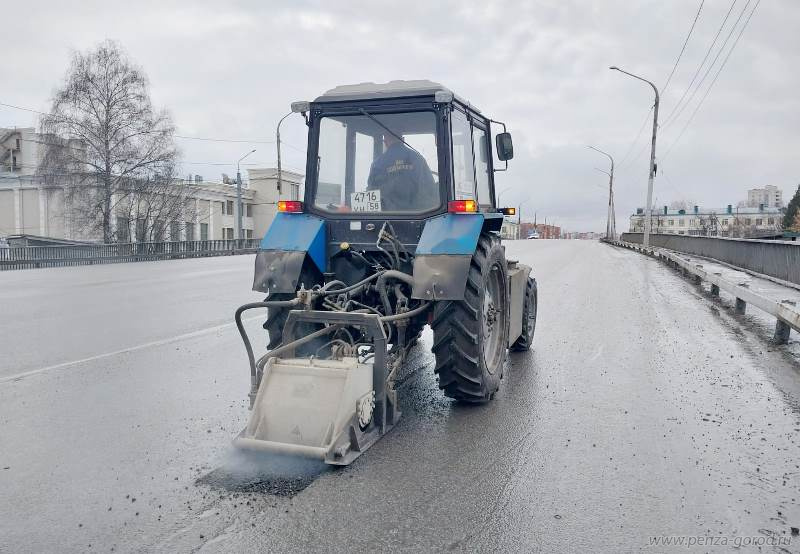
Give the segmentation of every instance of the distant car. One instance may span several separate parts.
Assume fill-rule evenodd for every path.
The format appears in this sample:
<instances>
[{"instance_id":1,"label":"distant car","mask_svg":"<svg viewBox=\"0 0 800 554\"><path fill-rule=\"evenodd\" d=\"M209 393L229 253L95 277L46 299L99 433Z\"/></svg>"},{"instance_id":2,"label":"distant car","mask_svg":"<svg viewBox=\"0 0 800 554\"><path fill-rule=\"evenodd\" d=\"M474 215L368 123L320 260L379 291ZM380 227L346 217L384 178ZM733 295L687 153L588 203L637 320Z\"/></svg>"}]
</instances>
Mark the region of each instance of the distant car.
<instances>
[{"instance_id":1,"label":"distant car","mask_svg":"<svg viewBox=\"0 0 800 554\"><path fill-rule=\"evenodd\" d=\"M534 231L527 236L527 239L539 239L539 235L538 232Z\"/></svg>"}]
</instances>

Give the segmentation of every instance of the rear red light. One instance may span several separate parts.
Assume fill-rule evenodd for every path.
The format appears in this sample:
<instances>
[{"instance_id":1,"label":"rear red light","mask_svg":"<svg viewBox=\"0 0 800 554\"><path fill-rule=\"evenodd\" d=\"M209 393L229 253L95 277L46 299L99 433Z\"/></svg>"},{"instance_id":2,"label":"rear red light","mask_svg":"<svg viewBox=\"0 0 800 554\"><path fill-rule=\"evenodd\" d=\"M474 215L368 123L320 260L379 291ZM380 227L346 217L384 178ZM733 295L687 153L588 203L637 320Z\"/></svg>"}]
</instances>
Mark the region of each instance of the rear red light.
<instances>
[{"instance_id":1,"label":"rear red light","mask_svg":"<svg viewBox=\"0 0 800 554\"><path fill-rule=\"evenodd\" d=\"M455 200L448 203L448 211L452 213L473 213L477 212L477 206L475 200Z\"/></svg>"},{"instance_id":2,"label":"rear red light","mask_svg":"<svg viewBox=\"0 0 800 554\"><path fill-rule=\"evenodd\" d=\"M303 213L303 203L300 201L282 201L284 200L278 202L278 211L286 213Z\"/></svg>"}]
</instances>

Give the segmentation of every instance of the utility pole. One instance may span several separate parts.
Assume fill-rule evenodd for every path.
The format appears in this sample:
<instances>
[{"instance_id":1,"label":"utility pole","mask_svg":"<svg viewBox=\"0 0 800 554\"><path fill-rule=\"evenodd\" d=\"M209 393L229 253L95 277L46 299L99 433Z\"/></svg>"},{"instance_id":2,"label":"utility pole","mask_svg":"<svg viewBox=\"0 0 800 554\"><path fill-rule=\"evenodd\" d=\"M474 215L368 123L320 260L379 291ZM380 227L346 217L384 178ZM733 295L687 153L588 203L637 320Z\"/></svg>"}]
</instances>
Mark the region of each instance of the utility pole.
<instances>
[{"instance_id":1,"label":"utility pole","mask_svg":"<svg viewBox=\"0 0 800 554\"><path fill-rule=\"evenodd\" d=\"M240 162L257 150L253 149L238 160L237 165L237 229L236 238L240 240L243 238L243 220L242 187L242 183L240 169Z\"/></svg>"},{"instance_id":2,"label":"utility pole","mask_svg":"<svg viewBox=\"0 0 800 554\"><path fill-rule=\"evenodd\" d=\"M615 66L611 66L609 69L619 71L637 79L646 82L652 87L655 94L654 113L652 134L651 147L650 168L648 182L647 201L645 219L645 228L643 244L645 247L649 247L649 241L651 229L653 183L656 171L655 155L656 149L656 139L658 123L659 93L657 88L651 81L623 70Z\"/></svg>"},{"instance_id":3,"label":"utility pole","mask_svg":"<svg viewBox=\"0 0 800 554\"><path fill-rule=\"evenodd\" d=\"M608 157L611 163L610 172L606 172L602 170L598 170L609 176L609 192L607 214L607 227L606 238L608 239L615 240L615 217L613 199L614 158L611 155L593 146L587 145L587 148L594 150Z\"/></svg>"}]
</instances>

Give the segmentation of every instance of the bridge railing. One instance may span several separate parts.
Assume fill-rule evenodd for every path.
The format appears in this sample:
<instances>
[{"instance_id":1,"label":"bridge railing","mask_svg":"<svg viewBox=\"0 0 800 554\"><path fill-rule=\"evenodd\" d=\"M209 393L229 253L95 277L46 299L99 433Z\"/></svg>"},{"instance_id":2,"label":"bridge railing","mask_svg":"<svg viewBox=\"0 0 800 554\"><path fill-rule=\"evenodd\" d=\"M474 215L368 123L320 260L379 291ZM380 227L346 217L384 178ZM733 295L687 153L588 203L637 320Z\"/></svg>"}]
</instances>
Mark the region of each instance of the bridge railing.
<instances>
[{"instance_id":1,"label":"bridge railing","mask_svg":"<svg viewBox=\"0 0 800 554\"><path fill-rule=\"evenodd\" d=\"M256 239L224 240L124 243L106 244L90 244L47 246L32 246L0 248L0 270L89 265L97 264L162 260L253 253L257 251L260 240Z\"/></svg>"},{"instance_id":2,"label":"bridge railing","mask_svg":"<svg viewBox=\"0 0 800 554\"><path fill-rule=\"evenodd\" d=\"M800 243L784 241L691 236L687 235L660 234L650 234L650 245L680 252L713 259L747 270L769 276L796 284L800 284ZM621 238L623 242L641 244L643 240L643 233L623 233Z\"/></svg>"},{"instance_id":3,"label":"bridge railing","mask_svg":"<svg viewBox=\"0 0 800 554\"><path fill-rule=\"evenodd\" d=\"M710 284L710 291L712 296L719 297L721 289L735 297L735 312L740 315L744 315L748 304L752 305L776 318L774 341L779 344L786 344L789 340L791 328L800 333L800 312L795 301L789 300L776 301L750 290L749 283L737 283L724 279L721 272L714 272L706 270L700 261L656 246L644 247L638 243L619 241L606 241L613 245L636 250L648 256L654 256L671 266L682 271L687 276L691 276L698 286L704 281Z\"/></svg>"}]
</instances>

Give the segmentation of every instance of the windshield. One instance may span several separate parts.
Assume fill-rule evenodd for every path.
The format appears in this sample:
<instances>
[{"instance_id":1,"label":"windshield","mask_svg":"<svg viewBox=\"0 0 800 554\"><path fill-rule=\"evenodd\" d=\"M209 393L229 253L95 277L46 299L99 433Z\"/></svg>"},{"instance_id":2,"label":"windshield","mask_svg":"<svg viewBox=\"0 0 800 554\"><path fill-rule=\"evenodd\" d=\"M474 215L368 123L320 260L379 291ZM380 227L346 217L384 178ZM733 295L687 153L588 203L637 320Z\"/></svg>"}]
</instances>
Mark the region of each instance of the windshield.
<instances>
[{"instance_id":1,"label":"windshield","mask_svg":"<svg viewBox=\"0 0 800 554\"><path fill-rule=\"evenodd\" d=\"M314 202L317 208L332 212L423 212L437 208L440 204L439 179L436 134L436 118L433 111L389 114L371 114L323 117L320 122L318 157L318 180Z\"/></svg>"}]
</instances>

